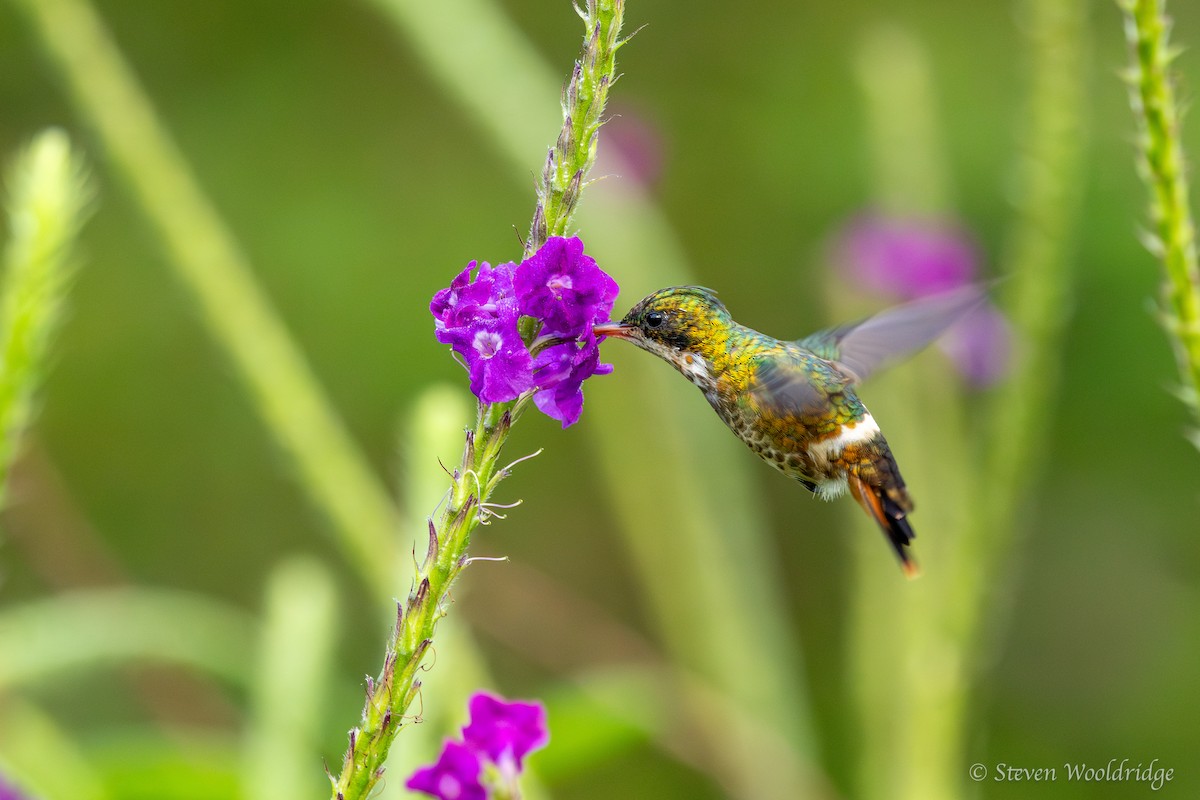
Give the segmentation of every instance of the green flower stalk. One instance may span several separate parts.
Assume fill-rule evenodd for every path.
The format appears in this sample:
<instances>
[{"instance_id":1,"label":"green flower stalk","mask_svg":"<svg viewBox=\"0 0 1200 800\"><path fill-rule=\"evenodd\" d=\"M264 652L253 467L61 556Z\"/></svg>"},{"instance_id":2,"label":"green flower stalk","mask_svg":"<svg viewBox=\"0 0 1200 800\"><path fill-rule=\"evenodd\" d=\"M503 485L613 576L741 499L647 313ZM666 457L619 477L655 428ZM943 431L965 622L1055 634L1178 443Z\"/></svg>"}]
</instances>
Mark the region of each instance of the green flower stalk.
<instances>
[{"instance_id":1,"label":"green flower stalk","mask_svg":"<svg viewBox=\"0 0 1200 800\"><path fill-rule=\"evenodd\" d=\"M48 347L60 320L64 297L75 269L71 250L78 232L88 215L92 193L82 161L61 130L51 129L40 134L20 156L9 175L9 214L11 237L5 250L3 282L0 292L0 503L21 432L26 428L34 411L34 394L44 374Z\"/></svg>"},{"instance_id":2,"label":"green flower stalk","mask_svg":"<svg viewBox=\"0 0 1200 800\"><path fill-rule=\"evenodd\" d=\"M1075 241L1078 236L1085 159L1088 142L1087 63L1091 40L1088 4L1082 0L1020 0L1016 5L1026 44L1029 74L1023 124L1018 147L1014 214L998 273L1007 277L998 292L1014 333L1013 371L991 394L980 433L978 454L982 468L975 474L970 491L976 503L957 539L958 560L946 601L959 612L948 616L971 657L963 664L978 693L982 674L1010 611L1003 586L1011 576L1011 557L1023 541L1022 509L1030 504L1030 494L1046 464L1044 443L1055 415L1075 271ZM945 774L959 781L955 796L963 795L962 759L945 764ZM964 736L971 711L970 696L964 690L958 724Z\"/></svg>"},{"instance_id":3,"label":"green flower stalk","mask_svg":"<svg viewBox=\"0 0 1200 800\"><path fill-rule=\"evenodd\" d=\"M447 614L449 588L469 562L466 553L472 531L481 522L499 514L488 501L497 484L510 473L512 465L498 469L499 453L512 423L524 406L523 400L513 404L481 404L476 427L467 434L461 465L453 471L449 497L437 521L429 520L428 549L417 568L414 583L406 601L399 604L396 625L379 678L367 680L367 698L361 725L351 731L340 777L333 780L335 800L368 797L381 776L389 748L403 724L404 716L421 689L416 674L432 645L436 623Z\"/></svg>"},{"instance_id":4,"label":"green flower stalk","mask_svg":"<svg viewBox=\"0 0 1200 800\"><path fill-rule=\"evenodd\" d=\"M451 487L440 514L428 522L428 549L417 565L410 594L398 607L396 624L379 677L367 681L367 698L360 726L351 731L340 775L332 779L334 800L368 797L382 776L387 754L421 688L417 673L432 646L437 622L447 614L450 587L470 562L467 551L473 529L503 515L489 498L519 460L500 468L500 453L512 425L532 399L542 410L570 425L578 415L582 379L605 371L598 362L594 337L580 350L571 342L588 328L598 312L606 319L616 290L584 255L579 240L549 239L567 230L587 173L595 159L596 137L608 89L615 77L614 53L619 46L623 1L590 1L581 13L587 30L582 54L564 91L564 125L544 172L525 260L521 267L481 265L472 277L473 263L432 304L439 340L454 347L470 371L473 391L481 398L475 428L468 431L460 465L451 472ZM575 290L590 282L597 292L575 307L556 305L543 280L548 257L575 270ZM560 270L552 270L551 281L561 279ZM548 333L534 341L544 325Z\"/></svg>"},{"instance_id":5,"label":"green flower stalk","mask_svg":"<svg viewBox=\"0 0 1200 800\"><path fill-rule=\"evenodd\" d=\"M730 796L765 797L775 793L820 796L815 743L804 685L794 677L805 672L792 621L786 619L782 575L769 538L763 503L754 490L740 442L712 424L710 409L700 404L647 405L644 399L664 393L676 379L649 359L631 358L621 365L620 385L602 389L602 400L589 409L597 480L613 511L646 607L671 657L705 681L706 687L678 691L682 711L705 745L722 757L701 759ZM530 154L537 151L553 121L549 110L530 106L526 99L560 91L562 84L499 5L489 0L450 0L440 3L373 0L426 70L484 133L513 180L526 180ZM596 180L574 220L589 230L589 245L611 263L620 263L644 287L692 284L699 282L661 209L635 180ZM661 441L680 456L670 481L662 484L656 464L630 462L628 450L648 441ZM681 513L675 537L644 536L644 521L666 505ZM737 604L729 603L723 587L739 586ZM730 708L736 708L738 720L731 723ZM721 471L703 468L719 462ZM613 172L627 173L618 162ZM678 568L663 571L666 561ZM492 66L504 62L503 74Z\"/></svg>"},{"instance_id":6,"label":"green flower stalk","mask_svg":"<svg viewBox=\"0 0 1200 800\"><path fill-rule=\"evenodd\" d=\"M1022 496L1036 481L1057 392L1074 275L1073 258L1087 140L1086 63L1090 37L1087 4L1079 0L1022 0L1018 4L1028 45L1029 85L1016 167L1017 183L1013 220L1001 261L1000 274L1008 277L998 290L1014 330L1017 345L1013 373L993 393L987 413L981 449L983 461L978 498L982 505L971 518L979 532L962 540L979 544L980 551L970 555L967 562L980 569L1000 563L1009 551ZM964 570L960 577L963 591L991 584L991 573Z\"/></svg>"},{"instance_id":7,"label":"green flower stalk","mask_svg":"<svg viewBox=\"0 0 1200 800\"><path fill-rule=\"evenodd\" d=\"M585 180L595 161L599 129L604 121L602 117L610 87L616 80L615 53L627 40L619 37L623 20L624 0L588 0L586 9L576 8L585 25L585 39L582 54L576 63L562 95L563 125L556 143L549 151L537 191L537 203L528 239L525 244L525 255L529 256L539 248L549 236L565 235L572 221Z\"/></svg>"},{"instance_id":8,"label":"green flower stalk","mask_svg":"<svg viewBox=\"0 0 1200 800\"><path fill-rule=\"evenodd\" d=\"M1181 121L1168 68L1176 53L1168 45L1170 21L1165 12L1165 0L1120 0L1119 4L1124 13L1126 35L1133 61L1127 77L1132 105L1138 121L1142 176L1150 190L1150 215L1154 230L1145 237L1148 248L1163 262L1164 274L1162 321L1171 336L1183 383L1182 397L1200 423L1200 270L1198 266L1194 224L1189 205L1189 192L1181 132ZM1200 449L1200 428L1192 431L1189 438Z\"/></svg>"},{"instance_id":9,"label":"green flower stalk","mask_svg":"<svg viewBox=\"0 0 1200 800\"><path fill-rule=\"evenodd\" d=\"M1055 399L1072 271L1071 251L1085 137L1083 80L1087 38L1086 8L1080 0L1019 0L1021 30L1027 37L1028 97L1017 163L1019 180L1014 223L1000 272L1007 278L999 290L1017 351L1004 378L987 394L987 415L972 442L963 387L946 380L945 369L925 362L883 377L873 391L899 399L886 418L898 441L921 441L924 447L904 457L904 474L913 486L938 486L938 500L918 507L927 572L920 582L906 587L887 582L888 572L860 559L855 595L854 684L862 715L857 791L865 798L953 798L962 796L971 717L987 658L981 658L1008 609L995 584L1005 576L1008 555L1019 540L1019 508L1041 465L1039 457ZM883 166L882 207L893 214L904 189L888 179L899 175L921 187L916 196L928 202L942 169L922 178L911 165L937 149L910 132L933 134L937 125L906 120L895 130L893 104L927 95L927 86L905 86L904 75L919 79L925 72L903 62L920 55L915 42L906 43L890 34L891 51L872 50L864 64L872 101L888 104L870 117L885 129L875 133ZM971 249L944 246L954 241L954 227L904 219L887 226L870 218L856 224L846 255L859 257L858 282L918 287L924 253L938 253L936 279L973 274ZM930 110L928 104L909 101L907 108ZM874 38L873 49L889 42Z\"/></svg>"},{"instance_id":10,"label":"green flower stalk","mask_svg":"<svg viewBox=\"0 0 1200 800\"><path fill-rule=\"evenodd\" d=\"M436 623L447 614L449 588L470 561L466 554L473 528L504 515L489 500L500 481L510 473L511 467L499 468L499 454L512 424L531 400L542 411L570 426L582 410L581 384L588 376L610 370L598 362L597 341L590 331L591 323L608 319L617 285L583 254L580 240L553 237L533 256L518 265L469 265L448 287L435 295L431 303L437 339L452 346L470 373L472 391L481 399L476 427L468 432L460 466L450 473L452 485L438 520L429 519L427 552L418 565L409 597L399 608L396 626L380 677L368 681L368 699L361 728L352 730L341 776L334 782L336 798L365 796L380 776L389 747L401 726L399 722L421 688L415 674L432 643ZM523 312L534 330L544 326L550 332L532 342L521 339L517 319ZM582 350L573 340L585 337Z\"/></svg>"}]
</instances>

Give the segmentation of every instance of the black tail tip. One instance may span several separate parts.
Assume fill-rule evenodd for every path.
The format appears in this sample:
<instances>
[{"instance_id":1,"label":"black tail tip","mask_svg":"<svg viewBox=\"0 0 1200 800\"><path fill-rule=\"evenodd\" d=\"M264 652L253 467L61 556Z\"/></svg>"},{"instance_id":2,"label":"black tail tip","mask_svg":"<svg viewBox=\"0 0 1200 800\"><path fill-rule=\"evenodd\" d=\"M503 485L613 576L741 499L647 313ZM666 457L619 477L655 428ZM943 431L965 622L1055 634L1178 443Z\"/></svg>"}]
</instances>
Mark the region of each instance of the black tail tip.
<instances>
[{"instance_id":1,"label":"black tail tip","mask_svg":"<svg viewBox=\"0 0 1200 800\"><path fill-rule=\"evenodd\" d=\"M909 548L916 535L901 511L899 516L889 516L887 534L889 540L897 555L906 578L913 579L920 577L921 572L920 568L910 554Z\"/></svg>"},{"instance_id":2,"label":"black tail tip","mask_svg":"<svg viewBox=\"0 0 1200 800\"><path fill-rule=\"evenodd\" d=\"M852 474L849 483L851 493L864 509L878 524L898 558L906 578L913 579L920 576L920 569L909 553L909 547L916 535L907 519L907 511L893 496L865 482L858 476Z\"/></svg>"}]
</instances>

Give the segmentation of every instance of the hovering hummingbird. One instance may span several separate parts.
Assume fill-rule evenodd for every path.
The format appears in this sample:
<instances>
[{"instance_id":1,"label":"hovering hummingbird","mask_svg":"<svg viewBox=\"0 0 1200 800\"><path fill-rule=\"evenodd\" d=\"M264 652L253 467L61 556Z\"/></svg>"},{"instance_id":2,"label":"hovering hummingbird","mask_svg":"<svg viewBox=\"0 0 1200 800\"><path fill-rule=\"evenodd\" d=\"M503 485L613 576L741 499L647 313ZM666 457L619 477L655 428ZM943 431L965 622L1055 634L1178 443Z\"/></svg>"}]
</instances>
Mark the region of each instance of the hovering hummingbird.
<instances>
[{"instance_id":1,"label":"hovering hummingbird","mask_svg":"<svg viewBox=\"0 0 1200 800\"><path fill-rule=\"evenodd\" d=\"M593 326L594 333L624 339L670 363L699 388L727 426L764 460L824 499L835 498L848 491L883 530L909 578L919 573L907 549L915 535L907 518L914 506L885 437L857 394L855 387L885 363L921 349L985 299L985 291L980 286L968 286L889 309L864 320L818 332L797 341L781 341L735 322L714 291L697 285L660 289L637 303L620 322Z\"/></svg>"}]
</instances>

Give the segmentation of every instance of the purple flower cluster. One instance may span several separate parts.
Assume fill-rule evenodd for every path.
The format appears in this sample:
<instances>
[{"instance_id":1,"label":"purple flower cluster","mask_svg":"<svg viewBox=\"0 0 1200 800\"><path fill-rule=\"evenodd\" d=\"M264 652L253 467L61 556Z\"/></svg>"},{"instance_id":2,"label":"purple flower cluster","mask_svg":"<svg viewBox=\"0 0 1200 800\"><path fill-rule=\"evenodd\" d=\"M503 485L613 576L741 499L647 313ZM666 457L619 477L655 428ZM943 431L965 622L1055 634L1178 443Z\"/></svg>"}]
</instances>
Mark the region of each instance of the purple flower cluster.
<instances>
[{"instance_id":1,"label":"purple flower cluster","mask_svg":"<svg viewBox=\"0 0 1200 800\"><path fill-rule=\"evenodd\" d=\"M975 244L965 229L951 222L934 219L910 219L890 217L880 214L864 214L851 221L839 236L836 258L851 280L874 291L907 300L933 295L963 286L977 279L979 258ZM985 386L995 382L1007 372L1011 344L1008 322L992 303L985 303L956 323L939 344L954 362L961 374L973 385Z\"/></svg>"},{"instance_id":2,"label":"purple flower cluster","mask_svg":"<svg viewBox=\"0 0 1200 800\"><path fill-rule=\"evenodd\" d=\"M462 357L470 374L471 390L485 403L507 402L532 389L534 402L540 410L568 426L578 421L583 405L582 382L592 375L610 373L613 367L599 362L598 340L592 332L592 325L608 321L619 287L584 251L583 242L577 238L552 237L532 256L518 265L511 263L496 265L470 263L447 288L436 293L429 307L435 319L435 336ZM524 315L540 320L542 336L566 341L550 345L533 357L519 332L518 320Z\"/></svg>"},{"instance_id":3,"label":"purple flower cluster","mask_svg":"<svg viewBox=\"0 0 1200 800\"><path fill-rule=\"evenodd\" d=\"M525 755L546 745L549 739L544 708L539 704L516 701L510 702L496 696L481 692L473 695L469 701L469 722L462 730L462 741L447 740L437 762L432 765L418 769L406 782L406 787L443 800L486 800L488 794L486 772L490 771L512 797L511 790L523 768Z\"/></svg>"}]
</instances>

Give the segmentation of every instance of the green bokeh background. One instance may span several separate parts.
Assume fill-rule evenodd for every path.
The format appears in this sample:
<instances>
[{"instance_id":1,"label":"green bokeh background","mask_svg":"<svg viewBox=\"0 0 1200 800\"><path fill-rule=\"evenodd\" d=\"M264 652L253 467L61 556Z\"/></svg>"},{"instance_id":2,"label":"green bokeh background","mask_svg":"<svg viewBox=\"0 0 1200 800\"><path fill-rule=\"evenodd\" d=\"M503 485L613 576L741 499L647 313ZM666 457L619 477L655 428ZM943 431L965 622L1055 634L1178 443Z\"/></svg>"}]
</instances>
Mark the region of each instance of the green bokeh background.
<instances>
[{"instance_id":1,"label":"green bokeh background","mask_svg":"<svg viewBox=\"0 0 1200 800\"><path fill-rule=\"evenodd\" d=\"M209 195L245 248L260 280L369 461L390 485L399 485L404 413L422 388L436 381L463 383L461 370L432 338L427 299L469 259L515 259L533 207L533 175L544 153L528 152L529 180L514 180L505 157L429 75L409 44L366 2L106 2L96 4ZM1046 464L1005 601L1012 613L1001 630L971 751L982 762L1032 766L1156 759L1177 771L1164 796L1197 796L1200 742L1200 455L1184 441L1185 409L1169 392L1176 375L1166 340L1148 309L1160 272L1136 238L1146 206L1131 152L1134 127L1118 72L1127 61L1115 4L1091 3L1088 154L1062 390L1043 449ZM0 153L11 153L46 124L62 125L93 155L101 202L82 239L84 257L42 402L7 516L0 603L10 604L92 580L96 547L136 583L190 589L258 609L264 576L283 553L313 553L338 571L345 600L336 669L343 684L379 667L381 616L343 564L142 220L106 167L11 4L0 3ZM652 191L705 284L716 288L741 322L792 337L831 322L822 302L827 239L870 198L865 122L851 57L864 32L883 21L907 27L929 50L955 206L993 266L1008 228L1014 147L1023 88L1022 53L1013 7L1003 2L683 3L629 2L627 24L647 26L622 53L613 110L655 131L662 170ZM531 414L509 444L511 454L548 448L502 487L503 498L525 497L526 505L478 537L479 554L503 554L628 628L654 638L603 494L594 490L586 408L581 423L563 434L553 422ZM853 734L827 690L840 685L842 594L850 556L838 510L816 505L767 467L755 464L809 669L807 676L835 784L850 784L838 744ZM550 673L495 630L541 628L539 620L495 619L505 606L485 596L506 579L472 573L458 590L455 615L475 625L500 687L536 696ZM560 797L717 796L710 784L647 747L552 788ZM578 49L578 21L565 1L511 0L502 4L540 55L564 75ZM104 677L63 688L45 701L85 733L140 719L125 683ZM1145 786L1065 784L983 784L982 797L1136 797ZM333 762L358 711L352 696L330 708L328 757ZM1176 2L1176 40L1200 43L1200 5ZM616 373L589 393L589 404L621 390L622 364L643 355L612 347ZM1177 60L1185 99L1200 85L1200 54L1192 48ZM621 309L654 288L606 262L622 286ZM672 452L650 440L628 457L672 466ZM229 715L180 703L181 716L220 727ZM703 403L682 380L675 391L645 403ZM645 521L646 536L672 536L671 514ZM1200 159L1200 124L1190 125L1184 146ZM938 487L916 487L921 504L937 504ZM874 400L863 392L886 429L887 398ZM530 97L539 114L557 98ZM920 442L892 442L899 457Z\"/></svg>"}]
</instances>

